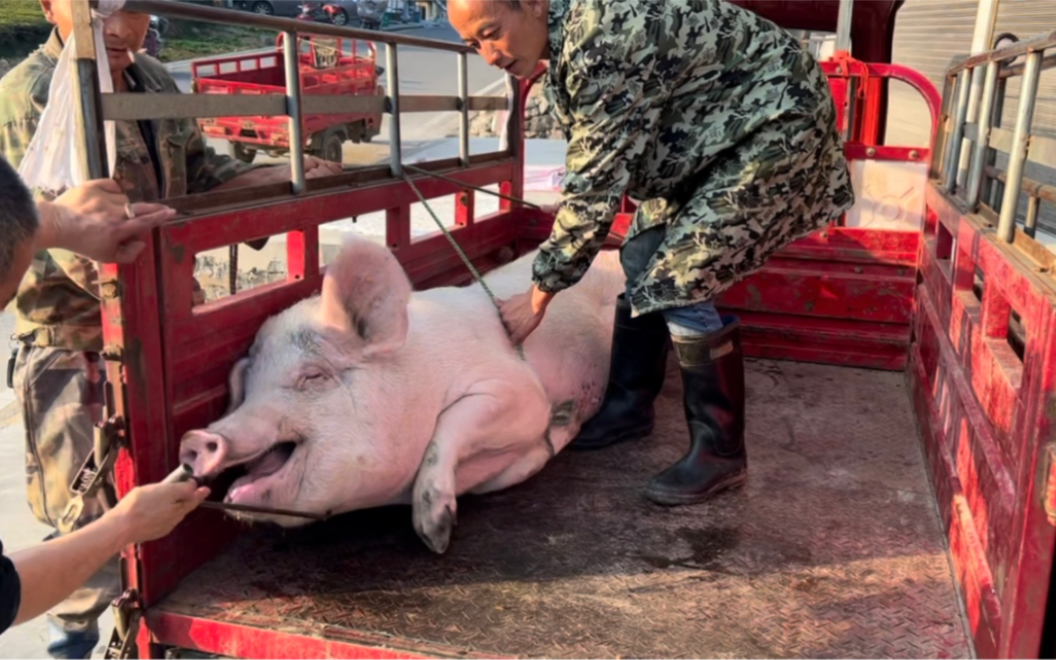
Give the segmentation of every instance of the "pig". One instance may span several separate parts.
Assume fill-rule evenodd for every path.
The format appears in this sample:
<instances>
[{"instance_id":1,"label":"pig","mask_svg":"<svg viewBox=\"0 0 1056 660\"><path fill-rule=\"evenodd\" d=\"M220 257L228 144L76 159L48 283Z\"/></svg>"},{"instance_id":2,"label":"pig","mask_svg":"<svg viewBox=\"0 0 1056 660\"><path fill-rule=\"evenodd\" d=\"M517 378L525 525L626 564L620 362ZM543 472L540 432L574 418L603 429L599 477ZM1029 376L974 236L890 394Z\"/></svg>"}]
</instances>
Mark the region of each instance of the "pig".
<instances>
[{"instance_id":1,"label":"pig","mask_svg":"<svg viewBox=\"0 0 1056 660\"><path fill-rule=\"evenodd\" d=\"M230 404L224 416L207 427L190 431L181 439L180 460L192 467L196 478L207 482L235 467L245 472L226 492L226 502L327 515L393 504L410 504L415 532L437 554L447 550L456 516L458 495L482 494L511 487L533 476L574 438L582 424L599 410L608 377L615 303L626 282L615 251L602 251L579 283L554 298L542 322L523 344L524 359L511 343L498 312L480 284L415 291L391 250L359 236L350 236L327 269L320 294L301 301L264 322L247 354L234 365L229 378ZM529 289L533 253L486 275L487 285L500 300ZM306 523L305 519L275 514L238 514L241 519L290 527Z\"/></svg>"}]
</instances>

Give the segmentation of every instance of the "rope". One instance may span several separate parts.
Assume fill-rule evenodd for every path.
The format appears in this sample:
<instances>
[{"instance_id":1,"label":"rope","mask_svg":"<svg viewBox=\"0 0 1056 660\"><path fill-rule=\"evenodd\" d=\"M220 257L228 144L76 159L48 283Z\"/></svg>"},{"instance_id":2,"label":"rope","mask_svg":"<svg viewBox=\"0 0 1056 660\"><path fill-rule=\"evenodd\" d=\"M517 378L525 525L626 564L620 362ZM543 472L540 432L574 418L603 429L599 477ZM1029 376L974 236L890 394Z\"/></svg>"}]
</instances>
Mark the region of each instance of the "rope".
<instances>
[{"instance_id":1,"label":"rope","mask_svg":"<svg viewBox=\"0 0 1056 660\"><path fill-rule=\"evenodd\" d=\"M468 184L452 178L433 172L409 165L403 165L403 168L441 180L459 185L460 187L470 189L481 192L509 201L533 208L541 210L542 207L533 203L481 187Z\"/></svg>"},{"instance_id":2,"label":"rope","mask_svg":"<svg viewBox=\"0 0 1056 660\"><path fill-rule=\"evenodd\" d=\"M448 229L438 217L427 200L408 175L404 172L403 177L435 222L473 276L488 296L496 311L500 312L500 323L501 321L501 307L497 298L485 282L484 278L458 244ZM522 360L526 360L522 344L515 347ZM416 170L418 168L406 168Z\"/></svg>"}]
</instances>

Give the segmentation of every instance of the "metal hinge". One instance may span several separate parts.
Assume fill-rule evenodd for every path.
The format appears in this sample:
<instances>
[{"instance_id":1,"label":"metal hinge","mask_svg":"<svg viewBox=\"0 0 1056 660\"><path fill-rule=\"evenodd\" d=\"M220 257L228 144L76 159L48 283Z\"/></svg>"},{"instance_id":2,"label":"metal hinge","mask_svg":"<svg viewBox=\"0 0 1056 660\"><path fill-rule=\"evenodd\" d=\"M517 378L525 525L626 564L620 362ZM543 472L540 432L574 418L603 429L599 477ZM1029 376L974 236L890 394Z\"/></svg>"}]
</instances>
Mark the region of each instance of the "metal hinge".
<instances>
[{"instance_id":1,"label":"metal hinge","mask_svg":"<svg viewBox=\"0 0 1056 660\"><path fill-rule=\"evenodd\" d=\"M83 511L86 501L96 495L100 488L104 488L108 507L116 506L116 497L111 488L106 487L106 480L113 469L123 437L123 425L120 418L113 417L95 426L94 450L86 459L69 486L74 496L55 525L61 533L69 533L73 530Z\"/></svg>"},{"instance_id":2,"label":"metal hinge","mask_svg":"<svg viewBox=\"0 0 1056 660\"><path fill-rule=\"evenodd\" d=\"M114 611L114 629L105 653L104 658L110 659L115 658L127 659L137 656L136 639L142 617L142 607L135 589L128 589L113 603Z\"/></svg>"}]
</instances>

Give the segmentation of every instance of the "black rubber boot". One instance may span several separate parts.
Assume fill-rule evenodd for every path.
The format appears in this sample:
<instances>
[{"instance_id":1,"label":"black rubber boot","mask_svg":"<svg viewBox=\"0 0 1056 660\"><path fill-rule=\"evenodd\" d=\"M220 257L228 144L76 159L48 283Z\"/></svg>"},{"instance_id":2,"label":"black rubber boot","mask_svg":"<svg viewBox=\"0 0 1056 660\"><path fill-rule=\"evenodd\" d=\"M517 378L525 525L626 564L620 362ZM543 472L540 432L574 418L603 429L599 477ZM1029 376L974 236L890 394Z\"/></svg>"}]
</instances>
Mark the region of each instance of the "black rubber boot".
<instances>
[{"instance_id":1,"label":"black rubber boot","mask_svg":"<svg viewBox=\"0 0 1056 660\"><path fill-rule=\"evenodd\" d=\"M667 326L660 312L631 318L631 307L623 294L617 299L609 378L602 407L598 413L585 423L569 447L575 450L588 450L604 448L616 443L645 437L653 431L655 416L653 404L663 386L667 357L670 347Z\"/></svg>"},{"instance_id":2,"label":"black rubber boot","mask_svg":"<svg viewBox=\"0 0 1056 660\"><path fill-rule=\"evenodd\" d=\"M745 395L743 356L740 335L740 325L736 317L724 317L724 329L708 336L691 338L672 337L679 360L684 389L684 407L690 434L690 449L682 459L651 479L645 491L645 496L656 503L664 505L681 505L701 502L726 489L742 485L747 478L747 462L744 441L744 417Z\"/></svg>"}]
</instances>

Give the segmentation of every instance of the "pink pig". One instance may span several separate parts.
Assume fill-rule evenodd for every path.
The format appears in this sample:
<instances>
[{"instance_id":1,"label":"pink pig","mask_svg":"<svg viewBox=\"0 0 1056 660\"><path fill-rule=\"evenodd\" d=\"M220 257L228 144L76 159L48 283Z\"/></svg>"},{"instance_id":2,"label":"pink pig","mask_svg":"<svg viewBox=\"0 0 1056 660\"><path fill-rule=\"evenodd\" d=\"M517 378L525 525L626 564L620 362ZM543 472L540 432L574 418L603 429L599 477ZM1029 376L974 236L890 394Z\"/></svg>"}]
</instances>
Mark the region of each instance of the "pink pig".
<instances>
[{"instance_id":1,"label":"pink pig","mask_svg":"<svg viewBox=\"0 0 1056 660\"><path fill-rule=\"evenodd\" d=\"M415 531L437 553L448 547L459 495L488 493L516 485L535 474L578 433L579 427L599 410L608 376L615 301L625 280L615 252L602 252L581 282L555 298L541 324L524 344L526 362L511 345L496 310L479 284L413 292L403 269L387 248L352 236L329 267L320 296L302 301L266 321L248 355L235 365L230 376L231 403L225 415L205 429L189 431L182 440L180 458L205 480L237 466L244 472L225 496L228 502L329 515L391 504L411 504ZM501 299L527 289L533 255L528 255L486 276L488 287ZM303 519L277 515L239 514L244 519L290 526L303 524Z\"/></svg>"}]
</instances>

